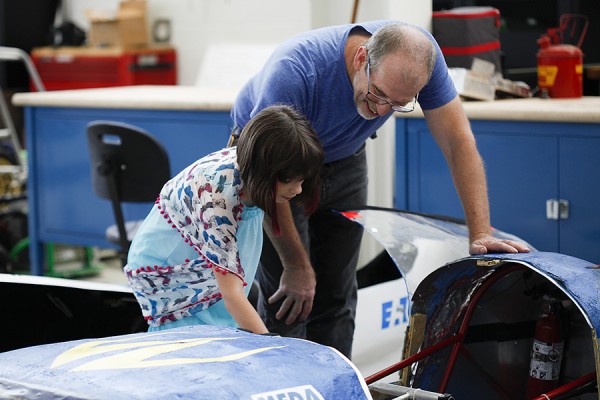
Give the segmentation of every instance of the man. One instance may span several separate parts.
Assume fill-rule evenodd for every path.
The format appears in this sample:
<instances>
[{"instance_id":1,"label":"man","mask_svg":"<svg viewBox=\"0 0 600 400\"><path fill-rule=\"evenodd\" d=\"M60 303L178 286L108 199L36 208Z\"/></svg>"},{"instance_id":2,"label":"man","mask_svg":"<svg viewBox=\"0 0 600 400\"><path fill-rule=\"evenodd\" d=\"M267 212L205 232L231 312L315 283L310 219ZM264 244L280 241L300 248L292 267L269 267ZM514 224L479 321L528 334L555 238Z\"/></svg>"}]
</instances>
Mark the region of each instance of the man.
<instances>
[{"instance_id":1,"label":"man","mask_svg":"<svg viewBox=\"0 0 600 400\"><path fill-rule=\"evenodd\" d=\"M303 338L334 347L350 358L351 354L357 293L356 266L363 229L330 211L361 208L367 204L367 170L364 146L366 141L395 111L410 112L418 99L431 132L446 158L465 211L469 231L470 253L529 251L525 245L492 237L490 224L485 174L469 124L447 70L441 51L430 34L424 30L407 24L390 21L374 21L365 23L324 28L301 34L287 41L276 49L261 71L249 81L239 94L232 111L233 124L240 129L260 110L274 103L290 104L305 114L318 134L324 148L326 157L322 175L323 184L320 203L315 213L307 217L295 205L278 207L278 216L282 233L275 235L267 222L264 226L267 233L257 276L260 287L258 310L269 330L283 335Z\"/></svg>"}]
</instances>

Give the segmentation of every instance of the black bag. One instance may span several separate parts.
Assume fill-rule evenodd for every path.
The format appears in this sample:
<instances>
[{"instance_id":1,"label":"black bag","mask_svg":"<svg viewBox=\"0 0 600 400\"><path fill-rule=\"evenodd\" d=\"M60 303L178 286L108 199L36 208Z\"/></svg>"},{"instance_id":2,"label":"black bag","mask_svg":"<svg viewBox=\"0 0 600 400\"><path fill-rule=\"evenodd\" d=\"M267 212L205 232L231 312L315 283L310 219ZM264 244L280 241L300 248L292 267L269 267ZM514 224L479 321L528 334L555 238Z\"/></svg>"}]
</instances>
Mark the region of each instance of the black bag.
<instances>
[{"instance_id":1,"label":"black bag","mask_svg":"<svg viewBox=\"0 0 600 400\"><path fill-rule=\"evenodd\" d=\"M453 68L471 68L472 60L476 57L493 63L497 72L501 72L500 20L500 11L492 7L459 7L446 11L432 12L432 33L440 46L448 67Z\"/></svg>"}]
</instances>

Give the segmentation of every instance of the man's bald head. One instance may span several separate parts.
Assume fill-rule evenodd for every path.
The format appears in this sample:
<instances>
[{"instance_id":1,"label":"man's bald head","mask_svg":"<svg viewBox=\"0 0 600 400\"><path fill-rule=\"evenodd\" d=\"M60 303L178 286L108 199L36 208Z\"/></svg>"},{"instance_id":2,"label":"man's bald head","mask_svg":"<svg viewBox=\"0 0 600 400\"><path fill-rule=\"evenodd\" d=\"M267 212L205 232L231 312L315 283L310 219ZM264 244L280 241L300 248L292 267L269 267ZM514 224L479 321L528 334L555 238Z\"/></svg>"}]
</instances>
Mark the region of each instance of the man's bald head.
<instances>
[{"instance_id":1,"label":"man's bald head","mask_svg":"<svg viewBox=\"0 0 600 400\"><path fill-rule=\"evenodd\" d=\"M420 30L412 26L404 24L394 23L385 26L376 31L370 39L366 42L365 47L367 48L370 61L371 68L375 70L381 64L385 57L391 55L399 58L405 67L405 76L400 78L406 79L417 74L426 73L426 79L423 85L428 81L431 76L436 60L437 53L431 40Z\"/></svg>"}]
</instances>

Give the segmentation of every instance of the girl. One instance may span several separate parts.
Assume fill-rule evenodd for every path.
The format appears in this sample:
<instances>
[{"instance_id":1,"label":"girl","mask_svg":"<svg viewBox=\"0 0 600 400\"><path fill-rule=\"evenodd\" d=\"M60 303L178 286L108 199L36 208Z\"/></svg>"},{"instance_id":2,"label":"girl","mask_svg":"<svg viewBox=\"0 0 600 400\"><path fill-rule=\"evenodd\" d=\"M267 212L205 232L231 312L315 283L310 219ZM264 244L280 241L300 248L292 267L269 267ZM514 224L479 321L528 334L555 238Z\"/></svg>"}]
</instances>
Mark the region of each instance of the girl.
<instances>
[{"instance_id":1,"label":"girl","mask_svg":"<svg viewBox=\"0 0 600 400\"><path fill-rule=\"evenodd\" d=\"M239 327L257 333L269 332L247 298L258 265L263 239L262 223L265 212L273 232L280 232L275 204L297 199L303 202L308 212L313 211L319 196L319 170L324 158L322 149L315 132L303 116L288 106L271 106L258 113L243 129L236 147L230 147L203 157L185 169L165 184L156 203L133 240L124 270L151 331L188 325L205 324Z\"/></svg>"}]
</instances>

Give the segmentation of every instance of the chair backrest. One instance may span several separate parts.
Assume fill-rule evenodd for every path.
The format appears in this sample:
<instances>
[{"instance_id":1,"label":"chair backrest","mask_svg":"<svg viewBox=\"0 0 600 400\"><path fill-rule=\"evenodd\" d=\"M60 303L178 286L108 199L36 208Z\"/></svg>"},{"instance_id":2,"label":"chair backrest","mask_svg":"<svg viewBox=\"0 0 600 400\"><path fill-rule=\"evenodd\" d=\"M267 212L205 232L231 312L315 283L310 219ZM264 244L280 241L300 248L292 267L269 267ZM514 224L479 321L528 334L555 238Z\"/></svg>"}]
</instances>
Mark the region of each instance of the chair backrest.
<instances>
[{"instance_id":1,"label":"chair backrest","mask_svg":"<svg viewBox=\"0 0 600 400\"><path fill-rule=\"evenodd\" d=\"M123 123L107 121L95 121L88 124L87 129L88 142L91 159L92 182L95 193L102 198L124 202L152 202L156 199L163 185L170 177L169 159L167 153L162 144L145 131L137 127ZM115 200L111 194L110 179L115 179L117 192Z\"/></svg>"},{"instance_id":2,"label":"chair backrest","mask_svg":"<svg viewBox=\"0 0 600 400\"><path fill-rule=\"evenodd\" d=\"M121 259L125 264L133 232L128 232L122 209L122 202L154 202L158 196L164 184L170 177L170 169L168 156L162 144L149 134L140 128L118 122L104 121L93 121L87 125L87 135L90 154L92 183L94 191L98 196L111 201L118 234L116 240L121 246ZM111 236L110 241L116 241Z\"/></svg>"}]
</instances>

